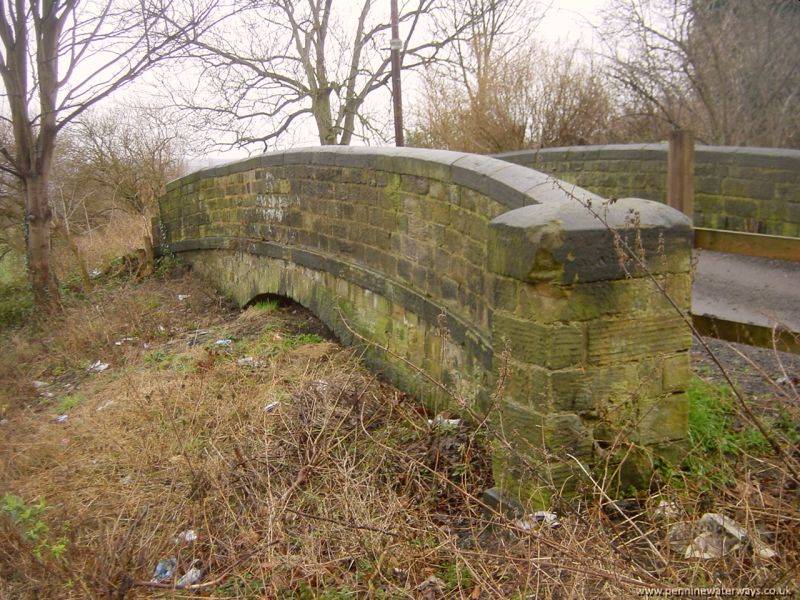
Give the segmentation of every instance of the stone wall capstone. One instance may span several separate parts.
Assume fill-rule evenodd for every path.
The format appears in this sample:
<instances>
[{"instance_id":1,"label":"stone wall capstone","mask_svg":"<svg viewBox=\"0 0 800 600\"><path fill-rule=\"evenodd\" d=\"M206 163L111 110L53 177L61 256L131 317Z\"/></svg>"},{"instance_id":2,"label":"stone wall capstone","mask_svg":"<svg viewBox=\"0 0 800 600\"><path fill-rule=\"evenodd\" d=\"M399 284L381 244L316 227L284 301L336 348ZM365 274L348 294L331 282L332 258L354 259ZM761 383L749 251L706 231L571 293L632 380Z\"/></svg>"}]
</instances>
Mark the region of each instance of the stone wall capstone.
<instances>
[{"instance_id":1,"label":"stone wall capstone","mask_svg":"<svg viewBox=\"0 0 800 600\"><path fill-rule=\"evenodd\" d=\"M695 150L695 180L694 225L700 227L795 237L800 237L800 150L744 147L698 146ZM542 171L606 197L638 197L666 203L667 144L629 144L625 145L579 146L516 151L495 155L500 159Z\"/></svg>"},{"instance_id":2,"label":"stone wall capstone","mask_svg":"<svg viewBox=\"0 0 800 600\"><path fill-rule=\"evenodd\" d=\"M153 229L163 250L176 253L242 305L264 292L285 295L312 309L345 343L363 345L367 362L401 388L438 410L490 412L492 426L509 440L514 451L497 449L494 475L503 492L544 505L553 486L570 493L579 488L579 476L565 467L567 454L589 465L614 465L618 485L635 484L648 475L655 457L672 456L683 447L687 428L690 330L658 287L662 287L685 312L690 307L692 227L685 216L661 204L632 198L611 202L539 172L487 157L452 152L403 148L324 147L273 153L191 174L169 184ZM640 261L625 255L626 244Z\"/></svg>"}]
</instances>

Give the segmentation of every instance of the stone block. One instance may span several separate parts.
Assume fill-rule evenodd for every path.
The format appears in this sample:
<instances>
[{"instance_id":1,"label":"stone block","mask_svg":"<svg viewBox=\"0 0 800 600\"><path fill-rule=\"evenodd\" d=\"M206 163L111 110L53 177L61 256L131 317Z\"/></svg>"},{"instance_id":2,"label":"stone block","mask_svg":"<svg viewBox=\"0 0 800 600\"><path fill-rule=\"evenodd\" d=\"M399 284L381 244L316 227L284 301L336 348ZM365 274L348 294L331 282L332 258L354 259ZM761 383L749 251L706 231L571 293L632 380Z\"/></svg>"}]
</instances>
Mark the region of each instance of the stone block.
<instances>
[{"instance_id":1,"label":"stone block","mask_svg":"<svg viewBox=\"0 0 800 600\"><path fill-rule=\"evenodd\" d=\"M492 297L495 309L501 311L509 313L513 313L517 310L518 302L519 281L513 279L499 276L495 276L491 278L493 293Z\"/></svg>"},{"instance_id":2,"label":"stone block","mask_svg":"<svg viewBox=\"0 0 800 600\"><path fill-rule=\"evenodd\" d=\"M790 203L800 203L800 183L794 184L779 183L775 185L775 197L777 200L786 201Z\"/></svg>"},{"instance_id":3,"label":"stone block","mask_svg":"<svg viewBox=\"0 0 800 600\"><path fill-rule=\"evenodd\" d=\"M687 394L677 393L654 399L642 403L638 425L638 429L635 441L640 444L646 446L672 441L686 439L688 427L688 416L689 406Z\"/></svg>"},{"instance_id":4,"label":"stone block","mask_svg":"<svg viewBox=\"0 0 800 600\"><path fill-rule=\"evenodd\" d=\"M668 392L685 392L691 377L691 361L689 352L683 352L673 356L664 358L662 365L662 389Z\"/></svg>"},{"instance_id":5,"label":"stone block","mask_svg":"<svg viewBox=\"0 0 800 600\"><path fill-rule=\"evenodd\" d=\"M647 269L652 273L688 271L692 236L691 225L685 216L670 208L657 203L624 198L612 204L593 203L591 211L577 203L551 204L525 207L501 215L491 222L488 243L489 256L488 267L492 272L530 282L540 281L566 284L619 279L642 276L644 269L631 259L621 260L626 254L618 240L626 241L635 248L642 244ZM638 215L637 222L631 222L632 215Z\"/></svg>"},{"instance_id":6,"label":"stone block","mask_svg":"<svg viewBox=\"0 0 800 600\"><path fill-rule=\"evenodd\" d=\"M759 213L759 203L753 200L737 198L725 198L725 212L736 217L751 218L757 217Z\"/></svg>"},{"instance_id":7,"label":"stone block","mask_svg":"<svg viewBox=\"0 0 800 600\"><path fill-rule=\"evenodd\" d=\"M774 184L770 181L741 179L732 177L723 179L721 186L721 194L727 197L734 197L756 199L768 199L773 197L774 193Z\"/></svg>"},{"instance_id":8,"label":"stone block","mask_svg":"<svg viewBox=\"0 0 800 600\"><path fill-rule=\"evenodd\" d=\"M558 369L585 362L586 353L585 330L580 324L563 324L543 325L527 320L519 319L504 313L495 313L494 317L493 346L503 347L503 338L508 340L512 355L515 359L529 364L543 366L553 369Z\"/></svg>"},{"instance_id":9,"label":"stone block","mask_svg":"<svg viewBox=\"0 0 800 600\"><path fill-rule=\"evenodd\" d=\"M450 212L451 208L449 202L429 200L428 205L430 212L430 219L437 223L445 226L449 226L451 221Z\"/></svg>"},{"instance_id":10,"label":"stone block","mask_svg":"<svg viewBox=\"0 0 800 600\"><path fill-rule=\"evenodd\" d=\"M593 446L593 439L591 429L587 428L581 418L574 414L548 414L544 421L544 438L547 449L556 454L563 457L566 452L579 459L587 459L591 457Z\"/></svg>"},{"instance_id":11,"label":"stone block","mask_svg":"<svg viewBox=\"0 0 800 600\"><path fill-rule=\"evenodd\" d=\"M593 321L588 324L588 363L594 365L606 365L640 359L662 353L673 353L687 350L691 344L691 332L681 317L677 315L673 316L660 315L652 317L645 317L637 319L624 319L614 320L608 319Z\"/></svg>"},{"instance_id":12,"label":"stone block","mask_svg":"<svg viewBox=\"0 0 800 600\"><path fill-rule=\"evenodd\" d=\"M721 181L718 177L709 176L705 177L695 177L694 184L695 193L714 195L719 195L721 190Z\"/></svg>"},{"instance_id":13,"label":"stone block","mask_svg":"<svg viewBox=\"0 0 800 600\"><path fill-rule=\"evenodd\" d=\"M463 238L463 257L470 263L478 267L483 268L486 261L486 245L479 242L468 238Z\"/></svg>"},{"instance_id":14,"label":"stone block","mask_svg":"<svg viewBox=\"0 0 800 600\"><path fill-rule=\"evenodd\" d=\"M429 181L427 177L423 177L410 175L401 175L400 188L405 191L422 196L428 193L429 189Z\"/></svg>"}]
</instances>

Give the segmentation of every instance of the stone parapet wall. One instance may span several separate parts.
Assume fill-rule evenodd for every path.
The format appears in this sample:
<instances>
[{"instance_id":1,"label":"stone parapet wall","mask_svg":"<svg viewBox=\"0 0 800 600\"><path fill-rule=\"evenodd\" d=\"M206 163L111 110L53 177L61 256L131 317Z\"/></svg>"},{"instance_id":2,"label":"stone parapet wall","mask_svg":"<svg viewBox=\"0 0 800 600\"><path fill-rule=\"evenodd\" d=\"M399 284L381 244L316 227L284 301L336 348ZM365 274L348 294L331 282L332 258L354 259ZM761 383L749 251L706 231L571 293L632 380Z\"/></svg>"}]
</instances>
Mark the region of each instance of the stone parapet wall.
<instances>
[{"instance_id":1,"label":"stone parapet wall","mask_svg":"<svg viewBox=\"0 0 800 600\"><path fill-rule=\"evenodd\" d=\"M800 237L800 151L789 149L708 146L698 145L695 151L695 178L694 225L700 227L795 237ZM582 146L528 150L499 154L497 158L542 171L606 197L638 197L666 203L667 144L631 144L627 145Z\"/></svg>"},{"instance_id":2,"label":"stone parapet wall","mask_svg":"<svg viewBox=\"0 0 800 600\"><path fill-rule=\"evenodd\" d=\"M575 490L576 478L548 462L547 456L569 454L592 466L627 455L637 458L623 463L619 478L624 485L648 473L653 455L667 455L686 440L690 329L656 287L663 286L682 309L689 309L691 228L686 217L659 203L630 199L608 203L596 196L535 171L487 157L419 149L327 147L274 153L192 174L169 184L155 230L163 248L179 254L242 305L260 294L275 293L291 297L314 311L345 343L363 345L367 362L396 384L438 410L490 412L493 424L503 429L517 451L497 453L496 478L503 488L519 496L546 501L537 482L542 475L566 490ZM624 255L625 245L633 249L642 264Z\"/></svg>"}]
</instances>

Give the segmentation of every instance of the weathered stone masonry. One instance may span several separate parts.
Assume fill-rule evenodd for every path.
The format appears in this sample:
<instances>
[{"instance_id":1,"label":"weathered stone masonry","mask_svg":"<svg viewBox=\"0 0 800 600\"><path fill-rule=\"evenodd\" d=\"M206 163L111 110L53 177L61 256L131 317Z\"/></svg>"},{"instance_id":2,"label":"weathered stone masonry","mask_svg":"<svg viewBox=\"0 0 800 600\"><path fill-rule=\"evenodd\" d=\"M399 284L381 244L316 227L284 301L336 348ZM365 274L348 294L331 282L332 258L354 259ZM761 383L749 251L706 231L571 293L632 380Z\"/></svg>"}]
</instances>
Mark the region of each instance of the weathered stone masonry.
<instances>
[{"instance_id":1,"label":"weathered stone masonry","mask_svg":"<svg viewBox=\"0 0 800 600\"><path fill-rule=\"evenodd\" d=\"M800 150L744 147L722 147L697 145L695 152L695 179L694 226L795 237L800 237ZM586 188L605 197L636 197L666 202L667 144L629 144L622 145L563 147L503 153L496 158L530 167Z\"/></svg>"},{"instance_id":2,"label":"weathered stone masonry","mask_svg":"<svg viewBox=\"0 0 800 600\"><path fill-rule=\"evenodd\" d=\"M326 147L274 153L192 174L171 183L160 201L159 242L180 255L242 305L261 293L285 294L311 309L347 344L366 344L366 360L400 387L440 409L459 411L459 400L480 412L494 404L493 419L526 460L497 452L496 479L504 489L520 496L541 498L537 476L572 490L576 481L563 466L546 465L548 453L592 463L619 456L621 447L631 457L621 468L624 483L654 455L671 451L686 438L689 332L686 325L640 267L624 258L613 235L582 203L587 203L644 257L650 271L683 310L689 308L691 227L684 216L661 204L644 200L621 200L611 204L580 188L567 195L561 182L533 170L481 156L419 149Z\"/></svg>"}]
</instances>

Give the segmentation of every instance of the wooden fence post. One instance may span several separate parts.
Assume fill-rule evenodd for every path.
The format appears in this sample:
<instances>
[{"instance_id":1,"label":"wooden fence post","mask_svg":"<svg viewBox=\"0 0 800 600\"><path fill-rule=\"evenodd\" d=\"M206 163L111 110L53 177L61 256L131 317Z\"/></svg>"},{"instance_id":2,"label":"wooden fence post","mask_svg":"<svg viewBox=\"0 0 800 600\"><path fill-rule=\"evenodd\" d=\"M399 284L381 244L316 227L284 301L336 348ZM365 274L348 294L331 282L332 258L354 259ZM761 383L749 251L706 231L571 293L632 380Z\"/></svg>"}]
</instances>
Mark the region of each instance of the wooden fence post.
<instances>
[{"instance_id":1,"label":"wooden fence post","mask_svg":"<svg viewBox=\"0 0 800 600\"><path fill-rule=\"evenodd\" d=\"M670 133L668 157L667 204L672 207L682 212L691 218L693 217L694 183L694 136L691 131L683 130L675 130Z\"/></svg>"}]
</instances>

